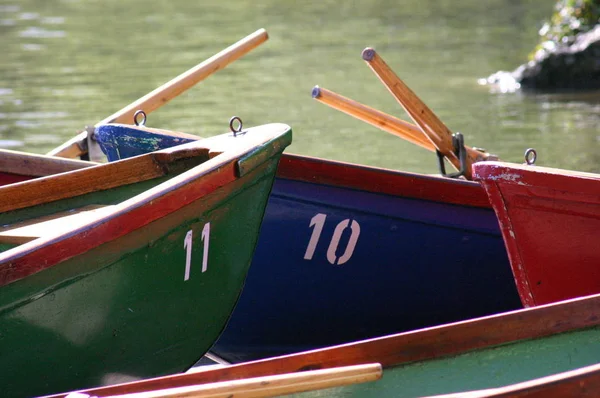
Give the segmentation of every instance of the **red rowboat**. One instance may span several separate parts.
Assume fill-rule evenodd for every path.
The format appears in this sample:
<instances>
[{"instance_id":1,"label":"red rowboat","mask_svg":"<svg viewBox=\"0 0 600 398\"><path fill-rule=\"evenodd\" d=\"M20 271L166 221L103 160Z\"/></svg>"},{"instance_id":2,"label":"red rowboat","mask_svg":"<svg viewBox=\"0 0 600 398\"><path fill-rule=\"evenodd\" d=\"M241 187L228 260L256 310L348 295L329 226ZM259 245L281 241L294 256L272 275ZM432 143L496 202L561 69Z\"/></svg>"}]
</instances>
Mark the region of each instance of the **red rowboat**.
<instances>
[{"instance_id":1,"label":"red rowboat","mask_svg":"<svg viewBox=\"0 0 600 398\"><path fill-rule=\"evenodd\" d=\"M479 180L485 189L498 218L521 300L525 306L533 306L600 292L600 201L600 175L542 167L498 162L481 162L473 165L473 178Z\"/></svg>"}]
</instances>

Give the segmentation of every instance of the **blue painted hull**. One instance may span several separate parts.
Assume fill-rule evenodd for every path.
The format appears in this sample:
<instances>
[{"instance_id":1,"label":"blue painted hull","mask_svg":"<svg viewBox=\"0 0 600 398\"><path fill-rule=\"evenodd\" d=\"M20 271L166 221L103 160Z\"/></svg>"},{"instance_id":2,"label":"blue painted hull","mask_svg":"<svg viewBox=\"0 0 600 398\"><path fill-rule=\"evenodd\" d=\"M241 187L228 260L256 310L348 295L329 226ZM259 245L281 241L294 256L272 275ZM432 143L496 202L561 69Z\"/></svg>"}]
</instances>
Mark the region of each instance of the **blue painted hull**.
<instances>
[{"instance_id":1,"label":"blue painted hull","mask_svg":"<svg viewBox=\"0 0 600 398\"><path fill-rule=\"evenodd\" d=\"M493 209L449 203L443 200L425 200L396 194L392 195L318 182L278 177L274 185L263 222L258 244L244 290L228 325L211 351L228 361L237 362L304 350L435 325L521 308L506 252ZM113 144L114 154L108 149L109 160L141 154L150 148L130 142ZM458 190L463 185L447 182Z\"/></svg>"},{"instance_id":2,"label":"blue painted hull","mask_svg":"<svg viewBox=\"0 0 600 398\"><path fill-rule=\"evenodd\" d=\"M494 213L489 210L408 199L281 179L277 179L269 201L258 244L244 290L227 327L211 351L230 361L236 362L320 347L512 310L521 307L503 243ZM327 252L336 226L345 219L355 220L360 226L360 234L351 258L341 266L329 263ZM309 226L312 217L320 213L327 215L318 245L311 260L303 259L313 230ZM342 236L337 251L346 249L349 236Z\"/></svg>"}]
</instances>

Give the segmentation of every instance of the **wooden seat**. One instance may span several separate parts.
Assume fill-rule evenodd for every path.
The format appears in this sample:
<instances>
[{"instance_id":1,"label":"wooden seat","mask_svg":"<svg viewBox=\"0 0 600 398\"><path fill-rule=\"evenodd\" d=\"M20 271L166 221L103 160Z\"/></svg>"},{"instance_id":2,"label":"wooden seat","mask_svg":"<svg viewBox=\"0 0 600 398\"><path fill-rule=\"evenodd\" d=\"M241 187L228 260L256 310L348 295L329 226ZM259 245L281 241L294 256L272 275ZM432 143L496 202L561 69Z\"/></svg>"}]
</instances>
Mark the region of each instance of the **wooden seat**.
<instances>
[{"instance_id":1,"label":"wooden seat","mask_svg":"<svg viewBox=\"0 0 600 398\"><path fill-rule=\"evenodd\" d=\"M104 213L109 212L114 208L114 205L102 206L104 205L89 205L78 209L62 212L0 227L0 243L17 244L22 244L41 237L53 234L64 232L93 219Z\"/></svg>"},{"instance_id":2,"label":"wooden seat","mask_svg":"<svg viewBox=\"0 0 600 398\"><path fill-rule=\"evenodd\" d=\"M0 172L8 173L26 176L39 177L90 167L98 164L98 163L86 161L60 158L37 154L0 149Z\"/></svg>"},{"instance_id":3,"label":"wooden seat","mask_svg":"<svg viewBox=\"0 0 600 398\"><path fill-rule=\"evenodd\" d=\"M178 160L193 158L199 163L209 159L209 148L203 147L201 142L194 142L188 144L106 164L97 164L91 167L39 178L0 187L0 213L76 196L144 181L167 175L178 169L176 164Z\"/></svg>"}]
</instances>

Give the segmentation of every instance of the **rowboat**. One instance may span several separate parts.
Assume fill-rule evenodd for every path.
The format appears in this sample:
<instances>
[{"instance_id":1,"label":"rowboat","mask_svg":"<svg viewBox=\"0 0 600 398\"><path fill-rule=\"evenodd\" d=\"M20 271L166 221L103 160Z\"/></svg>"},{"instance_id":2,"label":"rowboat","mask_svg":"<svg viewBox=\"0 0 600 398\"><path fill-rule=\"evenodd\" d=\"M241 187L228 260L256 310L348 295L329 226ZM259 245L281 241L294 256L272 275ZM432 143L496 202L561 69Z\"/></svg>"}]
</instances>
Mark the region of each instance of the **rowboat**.
<instances>
[{"instance_id":1,"label":"rowboat","mask_svg":"<svg viewBox=\"0 0 600 398\"><path fill-rule=\"evenodd\" d=\"M261 230L258 244L244 290L228 325L211 352L229 362L238 362L315 348L517 309L521 306L496 218L480 185L474 182L401 172L295 155L284 154L281 159ZM96 132L96 139L110 161L136 156L165 147L195 141L197 136L142 127L114 127Z\"/></svg>"},{"instance_id":2,"label":"rowboat","mask_svg":"<svg viewBox=\"0 0 600 398\"><path fill-rule=\"evenodd\" d=\"M327 390L302 393L303 397L342 396L365 397L405 397L426 396L503 387L563 373L598 364L600 356L600 294L496 315L305 352L228 366L216 367L175 375L86 390L81 393L101 397L198 385L208 383L221 382L375 363L383 366L383 377L379 381L342 386Z\"/></svg>"},{"instance_id":3,"label":"rowboat","mask_svg":"<svg viewBox=\"0 0 600 398\"><path fill-rule=\"evenodd\" d=\"M600 174L577 172L544 167L494 162L473 165L474 177L479 180L485 189L498 218L521 299L525 305L532 306L600 292L600 252L597 247L600 242Z\"/></svg>"},{"instance_id":4,"label":"rowboat","mask_svg":"<svg viewBox=\"0 0 600 398\"><path fill-rule=\"evenodd\" d=\"M194 364L213 343L225 325L242 289L255 247L262 218L281 152L291 141L291 129L284 124L269 124L234 134L226 134L128 159L6 185L0 187L0 369L3 396L31 396L143 377L148 377L182 371Z\"/></svg>"}]
</instances>

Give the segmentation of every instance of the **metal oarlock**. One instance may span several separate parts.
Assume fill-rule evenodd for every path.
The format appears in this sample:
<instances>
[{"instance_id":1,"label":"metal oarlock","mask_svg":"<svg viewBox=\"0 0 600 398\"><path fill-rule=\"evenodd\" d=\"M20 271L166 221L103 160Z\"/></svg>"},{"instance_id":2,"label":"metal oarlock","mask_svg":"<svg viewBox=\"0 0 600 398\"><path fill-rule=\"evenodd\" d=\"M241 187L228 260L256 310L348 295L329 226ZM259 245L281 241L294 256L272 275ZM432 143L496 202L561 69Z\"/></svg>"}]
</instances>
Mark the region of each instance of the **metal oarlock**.
<instances>
[{"instance_id":1,"label":"metal oarlock","mask_svg":"<svg viewBox=\"0 0 600 398\"><path fill-rule=\"evenodd\" d=\"M535 149L533 148L528 148L525 152L524 156L525 160L525 163L528 165L534 165L537 159L537 153Z\"/></svg>"},{"instance_id":2,"label":"metal oarlock","mask_svg":"<svg viewBox=\"0 0 600 398\"><path fill-rule=\"evenodd\" d=\"M452 173L447 174L445 169L444 156L439 150L435 150L438 157L439 170L441 175L448 178L457 178L465 175L466 169L466 161L467 153L464 144L464 136L459 132L457 132L452 135L452 142L454 149L454 153L458 158L460 162L460 169L458 172Z\"/></svg>"},{"instance_id":3,"label":"metal oarlock","mask_svg":"<svg viewBox=\"0 0 600 398\"><path fill-rule=\"evenodd\" d=\"M142 110L137 110L134 115L133 119L136 126L145 126L146 120L146 113ZM141 115L143 117L141 121L138 121L138 116L140 116Z\"/></svg>"},{"instance_id":4,"label":"metal oarlock","mask_svg":"<svg viewBox=\"0 0 600 398\"><path fill-rule=\"evenodd\" d=\"M237 116L232 116L229 122L229 125L230 129L234 136L236 138L237 134L242 132L243 124L241 118ZM237 120L238 126L237 130L234 125L234 124Z\"/></svg>"}]
</instances>

